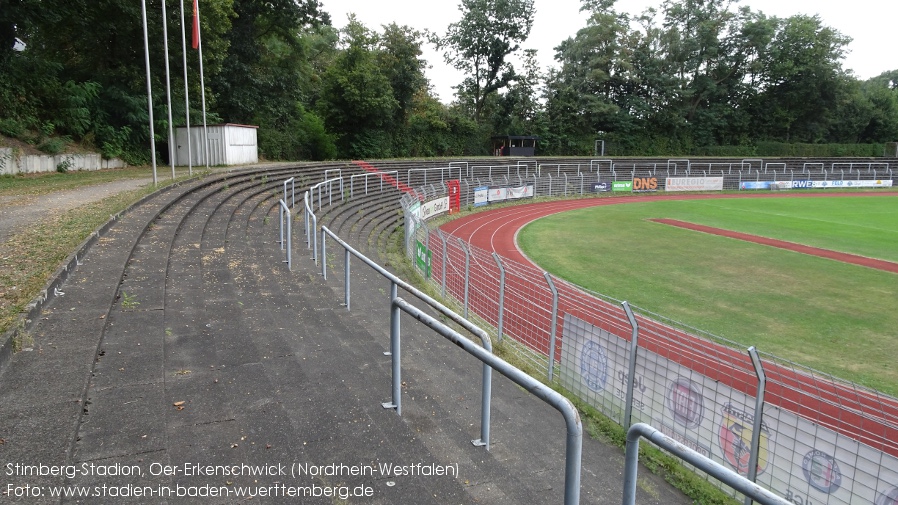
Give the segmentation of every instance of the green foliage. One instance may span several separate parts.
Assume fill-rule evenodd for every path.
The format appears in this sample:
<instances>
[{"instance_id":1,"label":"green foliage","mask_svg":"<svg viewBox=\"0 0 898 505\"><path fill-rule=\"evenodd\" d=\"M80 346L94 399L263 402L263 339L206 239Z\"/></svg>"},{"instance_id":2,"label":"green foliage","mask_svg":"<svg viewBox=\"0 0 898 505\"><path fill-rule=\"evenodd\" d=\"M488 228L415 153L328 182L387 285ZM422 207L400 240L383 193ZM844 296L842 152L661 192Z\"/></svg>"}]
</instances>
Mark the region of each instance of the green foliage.
<instances>
[{"instance_id":1,"label":"green foliage","mask_svg":"<svg viewBox=\"0 0 898 505\"><path fill-rule=\"evenodd\" d=\"M449 25L445 37L431 37L439 49L446 49L445 60L467 76L458 87L461 97L470 101L475 120L479 120L487 100L491 95L504 88L517 77L513 66L506 60L508 56L516 52L528 37L532 26L535 12L533 0L510 0L499 2L488 0L461 0L462 19Z\"/></svg>"}]
</instances>

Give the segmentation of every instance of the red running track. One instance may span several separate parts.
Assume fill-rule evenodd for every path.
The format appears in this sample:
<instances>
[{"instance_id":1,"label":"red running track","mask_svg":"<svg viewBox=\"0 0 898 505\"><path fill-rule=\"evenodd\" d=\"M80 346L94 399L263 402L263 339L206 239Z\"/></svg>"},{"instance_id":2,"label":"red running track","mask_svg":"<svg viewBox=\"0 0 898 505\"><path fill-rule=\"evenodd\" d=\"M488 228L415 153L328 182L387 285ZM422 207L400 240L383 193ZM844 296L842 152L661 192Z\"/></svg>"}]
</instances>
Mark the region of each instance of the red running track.
<instances>
[{"instance_id":1,"label":"red running track","mask_svg":"<svg viewBox=\"0 0 898 505\"><path fill-rule=\"evenodd\" d=\"M472 215L449 222L441 227L442 231L467 242L489 253L496 252L505 259L524 264L514 269L525 273L507 278L505 298L506 313L504 325L507 334L515 336L539 334L542 338L525 340L525 344L544 355L548 355L551 318L547 310L521 308L535 303L544 305L546 300L534 287L539 281L540 270L516 247L516 233L526 224L547 215L588 207L651 201L719 198L784 197L898 196L896 192L878 193L800 194L729 194L647 195L547 202L524 204ZM898 456L898 401L829 381L769 362L763 365L767 378L766 402L797 414L894 456ZM757 381L747 353L728 348L663 325L657 322L637 316L640 327L640 346L753 397ZM620 307L593 298L587 303L582 302L586 295L575 287L556 281L559 293L559 316L556 328L555 360L560 359L563 314L569 313L628 341L631 331ZM481 280L477 288L482 296L470 298L471 310L496 325L499 269L481 254L473 260L482 275L471 277ZM461 289L457 279L453 284L447 276L447 290L461 300ZM436 278L443 264L440 251L434 250L433 273ZM509 306L516 307L514 317L509 317ZM457 261L451 258L450 271Z\"/></svg>"}]
</instances>

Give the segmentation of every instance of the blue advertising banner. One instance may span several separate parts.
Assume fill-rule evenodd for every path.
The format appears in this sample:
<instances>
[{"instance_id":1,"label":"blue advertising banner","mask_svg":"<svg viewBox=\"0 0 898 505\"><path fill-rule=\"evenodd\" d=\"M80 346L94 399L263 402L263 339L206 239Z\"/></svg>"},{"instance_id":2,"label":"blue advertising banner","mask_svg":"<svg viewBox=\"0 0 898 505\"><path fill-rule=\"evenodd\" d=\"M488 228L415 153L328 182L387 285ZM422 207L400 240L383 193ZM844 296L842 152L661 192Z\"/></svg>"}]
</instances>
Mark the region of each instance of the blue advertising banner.
<instances>
[{"instance_id":1,"label":"blue advertising banner","mask_svg":"<svg viewBox=\"0 0 898 505\"><path fill-rule=\"evenodd\" d=\"M740 190L750 190L771 189L772 181L745 181L740 184Z\"/></svg>"}]
</instances>

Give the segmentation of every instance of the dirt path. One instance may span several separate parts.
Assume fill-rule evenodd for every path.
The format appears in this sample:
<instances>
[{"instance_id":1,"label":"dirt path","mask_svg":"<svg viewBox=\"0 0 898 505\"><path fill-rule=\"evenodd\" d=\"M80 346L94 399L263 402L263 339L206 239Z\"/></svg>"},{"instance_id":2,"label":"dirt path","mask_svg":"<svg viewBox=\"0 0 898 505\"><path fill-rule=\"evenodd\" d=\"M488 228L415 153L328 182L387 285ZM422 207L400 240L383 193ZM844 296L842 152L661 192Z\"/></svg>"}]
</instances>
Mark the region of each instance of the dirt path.
<instances>
[{"instance_id":1,"label":"dirt path","mask_svg":"<svg viewBox=\"0 0 898 505\"><path fill-rule=\"evenodd\" d=\"M152 183L152 178L122 180L70 190L54 192L46 195L36 196L8 196L0 197L0 243L5 242L26 227L52 215L71 210L95 202L122 192L134 190Z\"/></svg>"}]
</instances>

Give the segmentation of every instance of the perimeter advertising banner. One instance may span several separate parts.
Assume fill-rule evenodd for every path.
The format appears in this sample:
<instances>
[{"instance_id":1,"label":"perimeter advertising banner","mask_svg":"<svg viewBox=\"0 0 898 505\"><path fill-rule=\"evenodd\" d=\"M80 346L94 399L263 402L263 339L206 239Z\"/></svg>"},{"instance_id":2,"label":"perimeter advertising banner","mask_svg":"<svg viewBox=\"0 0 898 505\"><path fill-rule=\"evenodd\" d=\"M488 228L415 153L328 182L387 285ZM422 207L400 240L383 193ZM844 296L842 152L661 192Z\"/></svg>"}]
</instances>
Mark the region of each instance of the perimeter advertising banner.
<instances>
[{"instance_id":1,"label":"perimeter advertising banner","mask_svg":"<svg viewBox=\"0 0 898 505\"><path fill-rule=\"evenodd\" d=\"M613 183L609 182L595 182L597 183L592 183L591 188L592 192L607 192L612 191L613 187Z\"/></svg>"},{"instance_id":2,"label":"perimeter advertising banner","mask_svg":"<svg viewBox=\"0 0 898 505\"><path fill-rule=\"evenodd\" d=\"M757 483L794 503L803 505L845 504L898 505L898 459L773 405L766 404L761 424ZM633 422L645 422L684 445L744 476L748 474L754 421L754 398L648 350L640 347L635 368ZM569 314L564 314L560 375L563 385L594 407L616 420L621 421L628 380L627 351L629 342Z\"/></svg>"},{"instance_id":3,"label":"perimeter advertising banner","mask_svg":"<svg viewBox=\"0 0 898 505\"><path fill-rule=\"evenodd\" d=\"M484 206L488 204L489 186L480 186L475 188L474 189L474 207Z\"/></svg>"},{"instance_id":4,"label":"perimeter advertising banner","mask_svg":"<svg viewBox=\"0 0 898 505\"><path fill-rule=\"evenodd\" d=\"M740 190L767 190L771 189L771 185L774 184L772 181L745 181L740 184Z\"/></svg>"},{"instance_id":5,"label":"perimeter advertising banner","mask_svg":"<svg viewBox=\"0 0 898 505\"><path fill-rule=\"evenodd\" d=\"M420 219L425 221L442 213L448 212L449 208L449 196L445 196L425 203L421 205L420 215Z\"/></svg>"},{"instance_id":6,"label":"perimeter advertising banner","mask_svg":"<svg viewBox=\"0 0 898 505\"><path fill-rule=\"evenodd\" d=\"M505 187L492 186L489 188L488 201L491 202L503 201L507 199L507 188Z\"/></svg>"},{"instance_id":7,"label":"perimeter advertising banner","mask_svg":"<svg viewBox=\"0 0 898 505\"><path fill-rule=\"evenodd\" d=\"M633 192L656 192L659 188L658 179L655 177L637 177L632 180L633 188Z\"/></svg>"},{"instance_id":8,"label":"perimeter advertising banner","mask_svg":"<svg viewBox=\"0 0 898 505\"><path fill-rule=\"evenodd\" d=\"M613 181L612 184L612 192L632 192L633 188L633 181Z\"/></svg>"},{"instance_id":9,"label":"perimeter advertising banner","mask_svg":"<svg viewBox=\"0 0 898 505\"><path fill-rule=\"evenodd\" d=\"M416 240L416 249L415 253L416 265L421 272L425 275L426 279L431 277L432 251L426 247L420 240Z\"/></svg>"},{"instance_id":10,"label":"perimeter advertising banner","mask_svg":"<svg viewBox=\"0 0 898 505\"><path fill-rule=\"evenodd\" d=\"M492 186L491 187L483 186L474 188L474 206L483 206L489 203L515 199L534 197L534 185L525 185L527 186L508 187Z\"/></svg>"},{"instance_id":11,"label":"perimeter advertising banner","mask_svg":"<svg viewBox=\"0 0 898 505\"><path fill-rule=\"evenodd\" d=\"M723 177L683 177L681 178L667 178L665 184L665 191L723 191Z\"/></svg>"},{"instance_id":12,"label":"perimeter advertising banner","mask_svg":"<svg viewBox=\"0 0 898 505\"><path fill-rule=\"evenodd\" d=\"M507 188L507 199L516 199L534 197L534 189L533 185L526 185L528 186L511 187Z\"/></svg>"},{"instance_id":13,"label":"perimeter advertising banner","mask_svg":"<svg viewBox=\"0 0 898 505\"><path fill-rule=\"evenodd\" d=\"M813 188L864 188L887 187L892 187L894 181L890 180L840 180L836 181L813 181Z\"/></svg>"}]
</instances>

